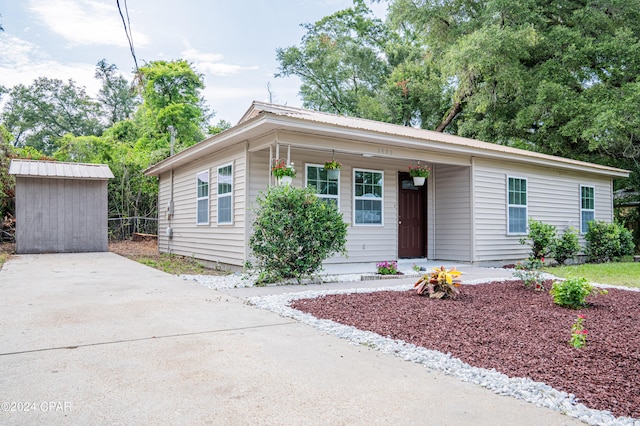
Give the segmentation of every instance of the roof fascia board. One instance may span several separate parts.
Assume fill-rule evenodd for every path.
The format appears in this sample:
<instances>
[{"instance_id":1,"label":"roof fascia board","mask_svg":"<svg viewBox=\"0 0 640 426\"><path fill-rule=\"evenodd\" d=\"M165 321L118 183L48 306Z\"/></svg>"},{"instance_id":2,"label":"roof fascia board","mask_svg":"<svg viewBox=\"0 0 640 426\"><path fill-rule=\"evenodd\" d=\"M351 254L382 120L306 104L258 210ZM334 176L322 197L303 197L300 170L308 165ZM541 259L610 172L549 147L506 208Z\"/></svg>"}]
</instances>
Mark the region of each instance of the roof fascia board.
<instances>
[{"instance_id":1,"label":"roof fascia board","mask_svg":"<svg viewBox=\"0 0 640 426\"><path fill-rule=\"evenodd\" d=\"M246 131L258 130L262 123L267 118L263 115L260 115L247 121L202 141L173 156L167 158L156 164L151 166L144 171L144 174L148 176L157 176L167 171L188 163L239 142L248 140L248 136L244 134ZM269 129L265 129L264 133L269 132Z\"/></svg>"}]
</instances>

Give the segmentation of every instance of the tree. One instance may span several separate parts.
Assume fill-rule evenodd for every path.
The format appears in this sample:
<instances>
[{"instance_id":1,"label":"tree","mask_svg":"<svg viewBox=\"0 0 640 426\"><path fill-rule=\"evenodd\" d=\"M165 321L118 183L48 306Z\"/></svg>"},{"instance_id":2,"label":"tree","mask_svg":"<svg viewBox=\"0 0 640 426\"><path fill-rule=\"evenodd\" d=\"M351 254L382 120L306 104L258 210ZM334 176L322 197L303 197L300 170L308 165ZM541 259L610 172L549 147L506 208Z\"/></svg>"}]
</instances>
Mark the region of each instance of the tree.
<instances>
[{"instance_id":1,"label":"tree","mask_svg":"<svg viewBox=\"0 0 640 426\"><path fill-rule=\"evenodd\" d=\"M0 124L0 220L8 214L15 215L15 206L14 202L15 188L15 181L14 177L8 174L9 167L14 149L10 142L12 135Z\"/></svg>"},{"instance_id":2,"label":"tree","mask_svg":"<svg viewBox=\"0 0 640 426\"><path fill-rule=\"evenodd\" d=\"M220 120L215 124L213 125L208 127L208 134L213 135L220 133L232 127L232 125L229 121L225 120Z\"/></svg>"},{"instance_id":3,"label":"tree","mask_svg":"<svg viewBox=\"0 0 640 426\"><path fill-rule=\"evenodd\" d=\"M447 111L433 130L447 131L461 135L587 160L611 159L608 153L615 152L637 158L637 117L631 117L628 108L637 108L639 97L637 76L640 69L640 59L636 53L640 42L640 1L597 1L587 3L567 1L550 2L531 0L515 3L502 0L471 1L395 0L391 5L389 19L396 31L408 29L413 34L414 46L422 50L424 55L412 58L408 63L421 65L426 57L440 79L441 93L448 93Z\"/></svg>"},{"instance_id":4,"label":"tree","mask_svg":"<svg viewBox=\"0 0 640 426\"><path fill-rule=\"evenodd\" d=\"M66 84L60 80L42 77L35 80L31 86L17 85L8 91L9 98L0 117L5 127L13 136L12 145L17 147L30 146L50 155L55 149L55 141L68 133L76 136L87 135L99 135L103 129L99 119L99 109L98 104L87 96L84 89L76 86L73 80L69 80Z\"/></svg>"},{"instance_id":5,"label":"tree","mask_svg":"<svg viewBox=\"0 0 640 426\"><path fill-rule=\"evenodd\" d=\"M354 0L354 7L336 13L322 19L314 24L306 24L302 25L307 31L300 45L277 50L277 59L280 64L276 77L297 76L302 80L300 91L305 107L312 109L340 114L363 116L379 116L373 102L382 86L389 71L385 60L381 57L382 49L388 36L381 21L371 17L371 12L362 0Z\"/></svg>"},{"instance_id":6,"label":"tree","mask_svg":"<svg viewBox=\"0 0 640 426\"><path fill-rule=\"evenodd\" d=\"M145 177L143 170L149 166L149 153L137 150L135 145L136 133L133 123L129 121L122 121L108 129L100 136L85 136L75 137L71 135L66 135L58 141L58 149L54 155L55 159L61 161L96 163L108 164L115 177L108 182L109 205L108 209L109 217L114 218L145 217L154 217L156 213L157 187L157 178Z\"/></svg>"},{"instance_id":7,"label":"tree","mask_svg":"<svg viewBox=\"0 0 640 426\"><path fill-rule=\"evenodd\" d=\"M95 77L102 81L102 87L99 92L98 97L102 109L108 121L109 126L121 121L131 118L138 104L137 95L133 89L122 75L117 73L117 66L114 64L108 64L104 58L96 64Z\"/></svg>"},{"instance_id":8,"label":"tree","mask_svg":"<svg viewBox=\"0 0 640 426\"><path fill-rule=\"evenodd\" d=\"M192 145L203 139L206 128L210 115L201 95L201 91L204 87L202 75L196 73L188 62L183 59L170 62L162 61L153 61L140 68L141 92L143 102L137 112L135 119L143 130L141 138L138 142L141 149L155 153L152 157L154 161L162 159L169 154L169 137L167 129L171 125L177 130L176 145L176 152Z\"/></svg>"}]
</instances>

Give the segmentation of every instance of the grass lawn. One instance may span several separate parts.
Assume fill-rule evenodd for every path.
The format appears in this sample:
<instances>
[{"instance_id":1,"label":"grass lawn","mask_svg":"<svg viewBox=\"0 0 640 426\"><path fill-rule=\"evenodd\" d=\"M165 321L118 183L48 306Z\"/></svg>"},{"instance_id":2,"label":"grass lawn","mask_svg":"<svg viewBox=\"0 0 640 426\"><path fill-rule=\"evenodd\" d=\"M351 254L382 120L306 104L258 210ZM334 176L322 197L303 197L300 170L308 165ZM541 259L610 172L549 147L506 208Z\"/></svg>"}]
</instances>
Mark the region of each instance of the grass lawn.
<instances>
[{"instance_id":1,"label":"grass lawn","mask_svg":"<svg viewBox=\"0 0 640 426\"><path fill-rule=\"evenodd\" d=\"M175 275L186 274L198 275L202 274L209 275L225 275L229 272L219 270L206 268L203 264L193 258L158 252L157 241L153 239L141 241L133 241L129 240L109 242L109 251L110 251L153 268Z\"/></svg>"},{"instance_id":2,"label":"grass lawn","mask_svg":"<svg viewBox=\"0 0 640 426\"><path fill-rule=\"evenodd\" d=\"M552 267L544 268L544 271L562 278L577 277L585 277L590 283L595 283L633 287L640 287L640 262L620 262L618 263L588 264Z\"/></svg>"}]
</instances>

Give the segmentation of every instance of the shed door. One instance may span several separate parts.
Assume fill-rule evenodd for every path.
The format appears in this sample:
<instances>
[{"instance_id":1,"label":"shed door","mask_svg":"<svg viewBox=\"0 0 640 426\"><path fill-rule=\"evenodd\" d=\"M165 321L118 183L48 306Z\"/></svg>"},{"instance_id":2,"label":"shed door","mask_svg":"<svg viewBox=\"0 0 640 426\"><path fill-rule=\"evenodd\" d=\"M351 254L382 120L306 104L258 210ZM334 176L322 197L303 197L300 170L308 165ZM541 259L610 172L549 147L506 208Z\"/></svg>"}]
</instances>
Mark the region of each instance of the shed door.
<instances>
[{"instance_id":1,"label":"shed door","mask_svg":"<svg viewBox=\"0 0 640 426\"><path fill-rule=\"evenodd\" d=\"M399 184L398 205L398 258L418 258L427 256L426 245L427 237L426 216L426 184L423 186L415 186L412 179L407 172L399 172L398 177Z\"/></svg>"}]
</instances>

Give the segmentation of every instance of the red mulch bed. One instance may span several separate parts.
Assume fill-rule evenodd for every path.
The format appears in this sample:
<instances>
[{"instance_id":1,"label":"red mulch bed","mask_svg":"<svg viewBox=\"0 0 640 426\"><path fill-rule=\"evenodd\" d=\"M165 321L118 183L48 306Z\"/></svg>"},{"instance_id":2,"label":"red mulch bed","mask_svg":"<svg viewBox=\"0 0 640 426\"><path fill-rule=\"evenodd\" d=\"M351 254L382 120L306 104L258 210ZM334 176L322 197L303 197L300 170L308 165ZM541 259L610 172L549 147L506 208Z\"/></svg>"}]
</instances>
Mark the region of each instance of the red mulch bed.
<instances>
[{"instance_id":1,"label":"red mulch bed","mask_svg":"<svg viewBox=\"0 0 640 426\"><path fill-rule=\"evenodd\" d=\"M525 289L520 281L461 286L462 293L456 300L432 300L409 291L404 292L390 291L343 295L332 295L295 301L292 307L320 318L327 319L452 355L473 366L489 369L493 368L511 377L528 377L574 395L589 408L611 411L614 415L640 418L640 292L610 289L608 294L589 298L590 307L579 310L572 310L556 306L548 292L537 292ZM572 326L577 314L586 315L584 326L588 331L586 348L576 349L568 344Z\"/></svg>"}]
</instances>

